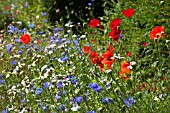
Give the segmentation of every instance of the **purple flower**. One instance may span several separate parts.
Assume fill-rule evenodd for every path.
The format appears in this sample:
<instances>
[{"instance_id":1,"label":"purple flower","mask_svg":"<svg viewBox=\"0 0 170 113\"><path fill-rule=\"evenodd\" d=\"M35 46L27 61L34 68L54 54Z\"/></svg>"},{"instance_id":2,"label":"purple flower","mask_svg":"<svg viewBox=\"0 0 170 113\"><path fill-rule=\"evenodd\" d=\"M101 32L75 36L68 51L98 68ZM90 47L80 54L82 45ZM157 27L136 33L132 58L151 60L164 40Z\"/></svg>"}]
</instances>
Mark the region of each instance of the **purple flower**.
<instances>
[{"instance_id":1,"label":"purple flower","mask_svg":"<svg viewBox=\"0 0 170 113\"><path fill-rule=\"evenodd\" d=\"M44 88L37 88L35 92L36 95L42 94L41 93L43 89Z\"/></svg>"},{"instance_id":2,"label":"purple flower","mask_svg":"<svg viewBox=\"0 0 170 113\"><path fill-rule=\"evenodd\" d=\"M80 96L75 98L74 97L74 102L80 103L82 100L83 99L82 96Z\"/></svg>"},{"instance_id":3,"label":"purple flower","mask_svg":"<svg viewBox=\"0 0 170 113\"><path fill-rule=\"evenodd\" d=\"M2 110L2 113L8 113L8 111L6 110Z\"/></svg>"},{"instance_id":4,"label":"purple flower","mask_svg":"<svg viewBox=\"0 0 170 113\"><path fill-rule=\"evenodd\" d=\"M12 48L12 44L8 44L7 47L7 52L10 53Z\"/></svg>"},{"instance_id":5,"label":"purple flower","mask_svg":"<svg viewBox=\"0 0 170 113\"><path fill-rule=\"evenodd\" d=\"M57 108L60 110L65 110L65 106L66 105L62 104Z\"/></svg>"},{"instance_id":6,"label":"purple flower","mask_svg":"<svg viewBox=\"0 0 170 113\"><path fill-rule=\"evenodd\" d=\"M20 39L18 38L19 39L15 39L15 42L20 43Z\"/></svg>"},{"instance_id":7,"label":"purple flower","mask_svg":"<svg viewBox=\"0 0 170 113\"><path fill-rule=\"evenodd\" d=\"M92 3L88 3L88 6L92 6Z\"/></svg>"},{"instance_id":8,"label":"purple flower","mask_svg":"<svg viewBox=\"0 0 170 113\"><path fill-rule=\"evenodd\" d=\"M78 80L75 78L73 78L75 79L71 81L73 82L70 83L75 84L76 84Z\"/></svg>"},{"instance_id":9,"label":"purple flower","mask_svg":"<svg viewBox=\"0 0 170 113\"><path fill-rule=\"evenodd\" d=\"M24 103L26 101L23 99L22 98L21 103Z\"/></svg>"},{"instance_id":10,"label":"purple flower","mask_svg":"<svg viewBox=\"0 0 170 113\"><path fill-rule=\"evenodd\" d=\"M45 33L42 31L40 31L39 34L41 34L41 35Z\"/></svg>"},{"instance_id":11,"label":"purple flower","mask_svg":"<svg viewBox=\"0 0 170 113\"><path fill-rule=\"evenodd\" d=\"M30 28L34 28L34 24L29 24L28 28L29 27Z\"/></svg>"},{"instance_id":12,"label":"purple flower","mask_svg":"<svg viewBox=\"0 0 170 113\"><path fill-rule=\"evenodd\" d=\"M121 33L120 38L123 38L125 36L122 34Z\"/></svg>"},{"instance_id":13,"label":"purple flower","mask_svg":"<svg viewBox=\"0 0 170 113\"><path fill-rule=\"evenodd\" d=\"M43 86L44 89L48 88L53 85L49 82L45 82Z\"/></svg>"},{"instance_id":14,"label":"purple flower","mask_svg":"<svg viewBox=\"0 0 170 113\"><path fill-rule=\"evenodd\" d=\"M46 19L43 20L44 24L45 23L49 21Z\"/></svg>"},{"instance_id":15,"label":"purple flower","mask_svg":"<svg viewBox=\"0 0 170 113\"><path fill-rule=\"evenodd\" d=\"M57 85L59 87L57 88L62 88L63 86L63 82L61 81L59 81Z\"/></svg>"},{"instance_id":16,"label":"purple flower","mask_svg":"<svg viewBox=\"0 0 170 113\"><path fill-rule=\"evenodd\" d=\"M62 31L65 29L63 28L58 29L61 31Z\"/></svg>"},{"instance_id":17,"label":"purple flower","mask_svg":"<svg viewBox=\"0 0 170 113\"><path fill-rule=\"evenodd\" d=\"M39 103L38 105L38 109L39 108L43 106L43 103Z\"/></svg>"},{"instance_id":18,"label":"purple flower","mask_svg":"<svg viewBox=\"0 0 170 113\"><path fill-rule=\"evenodd\" d=\"M67 56L60 58L61 61L65 61L68 60L68 56Z\"/></svg>"},{"instance_id":19,"label":"purple flower","mask_svg":"<svg viewBox=\"0 0 170 113\"><path fill-rule=\"evenodd\" d=\"M130 96L126 99L125 97L124 102L128 108L129 108L131 104L135 104L136 103L136 99L135 101L134 98Z\"/></svg>"},{"instance_id":20,"label":"purple flower","mask_svg":"<svg viewBox=\"0 0 170 113\"><path fill-rule=\"evenodd\" d=\"M110 103L110 100L107 96L106 98L102 98L102 102L103 104L107 104Z\"/></svg>"},{"instance_id":21,"label":"purple flower","mask_svg":"<svg viewBox=\"0 0 170 113\"><path fill-rule=\"evenodd\" d=\"M3 84L5 83L5 80L1 79L3 80L0 80L0 83Z\"/></svg>"},{"instance_id":22,"label":"purple flower","mask_svg":"<svg viewBox=\"0 0 170 113\"><path fill-rule=\"evenodd\" d=\"M24 52L22 50L18 50L18 54L22 55L21 54Z\"/></svg>"},{"instance_id":23,"label":"purple flower","mask_svg":"<svg viewBox=\"0 0 170 113\"><path fill-rule=\"evenodd\" d=\"M41 14L42 16L46 16L46 12L42 12Z\"/></svg>"},{"instance_id":24,"label":"purple flower","mask_svg":"<svg viewBox=\"0 0 170 113\"><path fill-rule=\"evenodd\" d=\"M11 64L14 65L16 65L16 60L13 60Z\"/></svg>"},{"instance_id":25,"label":"purple flower","mask_svg":"<svg viewBox=\"0 0 170 113\"><path fill-rule=\"evenodd\" d=\"M87 87L91 88L96 92L100 92L102 89L103 88L96 83L91 83L87 85L89 86Z\"/></svg>"}]
</instances>

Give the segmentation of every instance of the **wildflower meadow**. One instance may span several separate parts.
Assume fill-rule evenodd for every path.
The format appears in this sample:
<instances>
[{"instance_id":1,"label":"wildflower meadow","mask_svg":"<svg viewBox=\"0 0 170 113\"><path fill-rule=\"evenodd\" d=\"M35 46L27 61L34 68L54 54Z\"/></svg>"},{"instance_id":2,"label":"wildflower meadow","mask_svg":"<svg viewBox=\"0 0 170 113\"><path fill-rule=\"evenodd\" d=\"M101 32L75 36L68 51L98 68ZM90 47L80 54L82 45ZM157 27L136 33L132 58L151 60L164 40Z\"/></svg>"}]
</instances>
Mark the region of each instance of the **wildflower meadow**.
<instances>
[{"instance_id":1,"label":"wildflower meadow","mask_svg":"<svg viewBox=\"0 0 170 113\"><path fill-rule=\"evenodd\" d=\"M73 112L82 113L170 113L170 36L170 4L169 0L114 0L102 0L101 8L103 11L100 16L96 16L95 12L100 0L89 0L85 8L88 14L75 11L73 6L71 10L66 5L64 10L57 7L57 0L0 0L0 112L5 113L75 113ZM68 3L70 6L77 2L83 2L83 0L74 1ZM54 21L55 14L59 15L57 20ZM52 16L50 11L56 12ZM76 22L72 21L76 18Z\"/></svg>"}]
</instances>

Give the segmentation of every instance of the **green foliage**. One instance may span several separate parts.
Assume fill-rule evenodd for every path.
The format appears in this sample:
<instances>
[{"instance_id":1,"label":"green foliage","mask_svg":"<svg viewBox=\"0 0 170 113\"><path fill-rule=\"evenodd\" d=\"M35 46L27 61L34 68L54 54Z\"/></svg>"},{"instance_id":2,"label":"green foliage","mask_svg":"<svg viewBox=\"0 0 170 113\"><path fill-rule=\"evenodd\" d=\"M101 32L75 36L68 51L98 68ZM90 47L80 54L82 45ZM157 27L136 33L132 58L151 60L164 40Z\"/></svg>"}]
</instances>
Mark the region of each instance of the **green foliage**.
<instances>
[{"instance_id":1,"label":"green foliage","mask_svg":"<svg viewBox=\"0 0 170 113\"><path fill-rule=\"evenodd\" d=\"M78 29L80 34L75 34L72 28L72 23L67 23L64 28L57 22L53 27L50 22L43 22L50 16L47 12L45 16L41 14L48 10L42 5L48 1L35 0L33 1L28 1L28 7L23 8L23 3L27 1L14 1L2 2L1 8L7 6L13 2L15 5L14 9L9 10L7 14L2 14L2 25L6 22L6 26L11 23L11 25L18 29L13 31L13 33L7 33L6 29L1 33L0 50L0 74L2 74L0 78L0 100L2 104L0 104L0 111L8 109L11 112L21 112L24 108L26 112L67 112L71 113L73 108L79 112L85 112L94 110L97 112L109 113L116 112L134 113L139 112L169 112L170 86L170 65L169 58L170 60L169 21L169 4L168 0L163 2L155 0L149 0L144 2L141 0L135 0L127 2L126 0L121 0L117 3L112 0L104 0L104 16L99 17L102 28L92 28L88 26L89 21L85 20L82 27ZM106 70L109 68L105 63L102 70L97 63L93 63L90 55L85 55L83 52L85 46L90 45L93 51L97 52L99 57L108 50L108 44L114 47L114 58L116 59L111 66L111 70ZM121 18L122 20L119 28L124 32L122 32L123 38L119 38L117 42L112 40L108 36L111 31L109 27L110 22L116 18ZM164 26L166 35L155 41L150 40L150 31L157 26ZM19 31L24 29L31 36L31 42L27 45L25 45L20 42L16 42L16 39L20 39L23 33ZM130 62L130 73L126 73L124 74L129 77L125 80L122 79L122 68L121 64L125 61ZM122 11L128 8L133 8L135 12L132 17L126 18L122 13ZM82 97L82 102L75 102L75 98L80 96ZM12 46L11 50L7 52L7 48L10 43ZM33 28L28 27L30 23L35 25ZM90 86L89 83L96 83L94 87ZM61 105L65 105L64 111L61 110ZM145 46L142 45L145 41L149 44ZM106 102L102 102L103 98L106 98L107 97ZM53 4L49 3L46 7L50 7ZM22 55L17 51L22 50ZM11 63L16 59L16 64ZM129 98L131 99L127 102L124 101ZM130 51L132 54L128 56L127 55ZM90 15L91 19L93 19L93 15ZM21 21L21 25L16 24ZM15 13L16 9L20 12ZM68 9L70 13L73 10ZM130 107L127 106L129 102ZM9 17L12 15L11 20Z\"/></svg>"}]
</instances>

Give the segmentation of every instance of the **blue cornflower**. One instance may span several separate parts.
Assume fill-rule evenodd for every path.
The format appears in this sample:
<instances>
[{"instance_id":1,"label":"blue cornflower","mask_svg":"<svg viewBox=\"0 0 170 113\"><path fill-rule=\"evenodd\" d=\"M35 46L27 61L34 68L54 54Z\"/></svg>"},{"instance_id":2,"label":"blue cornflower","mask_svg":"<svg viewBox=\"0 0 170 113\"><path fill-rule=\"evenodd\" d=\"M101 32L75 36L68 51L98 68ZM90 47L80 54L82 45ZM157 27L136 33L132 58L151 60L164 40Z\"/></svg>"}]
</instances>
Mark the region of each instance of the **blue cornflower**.
<instances>
[{"instance_id":1,"label":"blue cornflower","mask_svg":"<svg viewBox=\"0 0 170 113\"><path fill-rule=\"evenodd\" d=\"M36 95L42 94L41 93L43 89L44 88L37 88L35 92Z\"/></svg>"},{"instance_id":2,"label":"blue cornflower","mask_svg":"<svg viewBox=\"0 0 170 113\"><path fill-rule=\"evenodd\" d=\"M129 107L130 107L131 104L135 104L136 103L136 99L135 101L134 98L130 96L126 99L125 97L124 102L128 108Z\"/></svg>"},{"instance_id":3,"label":"blue cornflower","mask_svg":"<svg viewBox=\"0 0 170 113\"><path fill-rule=\"evenodd\" d=\"M45 82L43 86L44 89L48 88L53 85L49 82Z\"/></svg>"},{"instance_id":4,"label":"blue cornflower","mask_svg":"<svg viewBox=\"0 0 170 113\"><path fill-rule=\"evenodd\" d=\"M100 86L96 83L92 83L88 84L88 87L93 89L93 91L98 92L102 90L102 87Z\"/></svg>"},{"instance_id":5,"label":"blue cornflower","mask_svg":"<svg viewBox=\"0 0 170 113\"><path fill-rule=\"evenodd\" d=\"M38 105L38 109L39 108L43 106L43 103L39 103Z\"/></svg>"},{"instance_id":6,"label":"blue cornflower","mask_svg":"<svg viewBox=\"0 0 170 113\"><path fill-rule=\"evenodd\" d=\"M42 109L45 111L48 111L49 107L48 109L48 106L46 106Z\"/></svg>"},{"instance_id":7,"label":"blue cornflower","mask_svg":"<svg viewBox=\"0 0 170 113\"><path fill-rule=\"evenodd\" d=\"M102 98L102 102L103 104L107 104L110 103L110 100L107 96L106 98Z\"/></svg>"},{"instance_id":8,"label":"blue cornflower","mask_svg":"<svg viewBox=\"0 0 170 113\"><path fill-rule=\"evenodd\" d=\"M73 82L70 83L75 84L76 84L78 80L75 78L73 78L75 79L71 81Z\"/></svg>"},{"instance_id":9,"label":"blue cornflower","mask_svg":"<svg viewBox=\"0 0 170 113\"><path fill-rule=\"evenodd\" d=\"M43 20L44 24L45 23L49 21L46 19Z\"/></svg>"},{"instance_id":10,"label":"blue cornflower","mask_svg":"<svg viewBox=\"0 0 170 113\"><path fill-rule=\"evenodd\" d=\"M22 50L18 50L18 54L22 55L21 54L24 52Z\"/></svg>"},{"instance_id":11,"label":"blue cornflower","mask_svg":"<svg viewBox=\"0 0 170 113\"><path fill-rule=\"evenodd\" d=\"M2 110L2 113L8 113L8 111L6 110Z\"/></svg>"},{"instance_id":12,"label":"blue cornflower","mask_svg":"<svg viewBox=\"0 0 170 113\"><path fill-rule=\"evenodd\" d=\"M7 52L10 53L12 48L12 44L8 44L7 47Z\"/></svg>"},{"instance_id":13,"label":"blue cornflower","mask_svg":"<svg viewBox=\"0 0 170 113\"><path fill-rule=\"evenodd\" d=\"M102 87L100 86L96 86L98 87L92 89L96 92L100 92L102 89Z\"/></svg>"},{"instance_id":14,"label":"blue cornflower","mask_svg":"<svg viewBox=\"0 0 170 113\"><path fill-rule=\"evenodd\" d=\"M5 80L1 79L0 82L2 84L6 83L5 82Z\"/></svg>"},{"instance_id":15,"label":"blue cornflower","mask_svg":"<svg viewBox=\"0 0 170 113\"><path fill-rule=\"evenodd\" d=\"M74 77L75 76L69 75L68 77L68 81L71 81Z\"/></svg>"},{"instance_id":16,"label":"blue cornflower","mask_svg":"<svg viewBox=\"0 0 170 113\"><path fill-rule=\"evenodd\" d=\"M46 12L42 12L41 14L42 16L46 16Z\"/></svg>"},{"instance_id":17,"label":"blue cornflower","mask_svg":"<svg viewBox=\"0 0 170 113\"><path fill-rule=\"evenodd\" d=\"M58 28L54 28L54 32L57 33L58 32Z\"/></svg>"},{"instance_id":18,"label":"blue cornflower","mask_svg":"<svg viewBox=\"0 0 170 113\"><path fill-rule=\"evenodd\" d=\"M80 96L75 98L74 97L74 102L80 103L82 100L83 99L82 96Z\"/></svg>"},{"instance_id":19,"label":"blue cornflower","mask_svg":"<svg viewBox=\"0 0 170 113\"><path fill-rule=\"evenodd\" d=\"M92 111L87 111L87 113L96 113L94 110Z\"/></svg>"},{"instance_id":20,"label":"blue cornflower","mask_svg":"<svg viewBox=\"0 0 170 113\"><path fill-rule=\"evenodd\" d=\"M23 99L22 98L21 103L24 103L26 101Z\"/></svg>"},{"instance_id":21,"label":"blue cornflower","mask_svg":"<svg viewBox=\"0 0 170 113\"><path fill-rule=\"evenodd\" d=\"M121 33L120 38L123 38L125 36L122 34Z\"/></svg>"},{"instance_id":22,"label":"blue cornflower","mask_svg":"<svg viewBox=\"0 0 170 113\"><path fill-rule=\"evenodd\" d=\"M65 106L66 105L62 104L57 108L60 110L65 110Z\"/></svg>"},{"instance_id":23,"label":"blue cornflower","mask_svg":"<svg viewBox=\"0 0 170 113\"><path fill-rule=\"evenodd\" d=\"M16 65L16 60L13 60L11 64L14 65Z\"/></svg>"},{"instance_id":24,"label":"blue cornflower","mask_svg":"<svg viewBox=\"0 0 170 113\"><path fill-rule=\"evenodd\" d=\"M45 33L42 31L40 31L39 34L41 34L41 35Z\"/></svg>"},{"instance_id":25,"label":"blue cornflower","mask_svg":"<svg viewBox=\"0 0 170 113\"><path fill-rule=\"evenodd\" d=\"M89 89L90 88L94 88L98 86L98 84L96 83L92 83L88 84Z\"/></svg>"},{"instance_id":26,"label":"blue cornflower","mask_svg":"<svg viewBox=\"0 0 170 113\"><path fill-rule=\"evenodd\" d=\"M73 42L75 46L76 46L80 45L78 44L78 40L74 40Z\"/></svg>"},{"instance_id":27,"label":"blue cornflower","mask_svg":"<svg viewBox=\"0 0 170 113\"><path fill-rule=\"evenodd\" d=\"M67 56L60 58L61 61L65 61L68 60L68 56Z\"/></svg>"},{"instance_id":28,"label":"blue cornflower","mask_svg":"<svg viewBox=\"0 0 170 113\"><path fill-rule=\"evenodd\" d=\"M14 31L12 30L8 30L9 35L10 34L14 33Z\"/></svg>"},{"instance_id":29,"label":"blue cornflower","mask_svg":"<svg viewBox=\"0 0 170 113\"><path fill-rule=\"evenodd\" d=\"M34 28L34 24L29 24L28 28L29 27L30 28Z\"/></svg>"},{"instance_id":30,"label":"blue cornflower","mask_svg":"<svg viewBox=\"0 0 170 113\"><path fill-rule=\"evenodd\" d=\"M19 39L15 39L15 42L20 43L20 39L18 38Z\"/></svg>"},{"instance_id":31,"label":"blue cornflower","mask_svg":"<svg viewBox=\"0 0 170 113\"><path fill-rule=\"evenodd\" d=\"M89 5L91 8L92 4L93 3L88 3L88 7Z\"/></svg>"},{"instance_id":32,"label":"blue cornflower","mask_svg":"<svg viewBox=\"0 0 170 113\"><path fill-rule=\"evenodd\" d=\"M63 28L59 28L60 31L63 31L65 29Z\"/></svg>"},{"instance_id":33,"label":"blue cornflower","mask_svg":"<svg viewBox=\"0 0 170 113\"><path fill-rule=\"evenodd\" d=\"M60 100L61 96L60 97L57 93L55 97L56 100Z\"/></svg>"},{"instance_id":34,"label":"blue cornflower","mask_svg":"<svg viewBox=\"0 0 170 113\"><path fill-rule=\"evenodd\" d=\"M26 29L21 30L22 33L25 34L27 32Z\"/></svg>"},{"instance_id":35,"label":"blue cornflower","mask_svg":"<svg viewBox=\"0 0 170 113\"><path fill-rule=\"evenodd\" d=\"M91 2L94 2L94 0L91 0Z\"/></svg>"},{"instance_id":36,"label":"blue cornflower","mask_svg":"<svg viewBox=\"0 0 170 113\"><path fill-rule=\"evenodd\" d=\"M63 82L61 81L59 81L57 85L59 87L57 88L62 88L63 86Z\"/></svg>"},{"instance_id":37,"label":"blue cornflower","mask_svg":"<svg viewBox=\"0 0 170 113\"><path fill-rule=\"evenodd\" d=\"M108 88L112 85L109 83L105 85L107 86L106 87Z\"/></svg>"}]
</instances>

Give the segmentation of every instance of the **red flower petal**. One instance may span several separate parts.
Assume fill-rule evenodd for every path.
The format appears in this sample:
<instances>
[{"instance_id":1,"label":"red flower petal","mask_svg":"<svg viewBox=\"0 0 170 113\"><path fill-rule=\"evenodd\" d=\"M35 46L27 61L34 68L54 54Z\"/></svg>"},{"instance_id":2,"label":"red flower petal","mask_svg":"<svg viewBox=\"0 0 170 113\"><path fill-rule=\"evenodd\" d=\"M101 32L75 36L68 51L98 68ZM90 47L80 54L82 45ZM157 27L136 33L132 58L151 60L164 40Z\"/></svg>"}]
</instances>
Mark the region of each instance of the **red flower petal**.
<instances>
[{"instance_id":1,"label":"red flower petal","mask_svg":"<svg viewBox=\"0 0 170 113\"><path fill-rule=\"evenodd\" d=\"M88 26L89 26L93 28L98 27L96 26L100 26L100 21L97 19L93 19L89 22Z\"/></svg>"},{"instance_id":2,"label":"red flower petal","mask_svg":"<svg viewBox=\"0 0 170 113\"><path fill-rule=\"evenodd\" d=\"M117 42L120 36L120 34L123 32L120 30L114 29L109 33L109 37L112 37L112 41L113 40Z\"/></svg>"},{"instance_id":3,"label":"red flower petal","mask_svg":"<svg viewBox=\"0 0 170 113\"><path fill-rule=\"evenodd\" d=\"M86 55L90 53L92 50L90 46L85 46L83 50L83 51Z\"/></svg>"},{"instance_id":4,"label":"red flower petal","mask_svg":"<svg viewBox=\"0 0 170 113\"><path fill-rule=\"evenodd\" d=\"M164 27L162 26L156 26L155 29L154 27L150 33L150 39L153 40L157 38L159 39L160 38L164 36L163 32L164 34Z\"/></svg>"},{"instance_id":5,"label":"red flower petal","mask_svg":"<svg viewBox=\"0 0 170 113\"><path fill-rule=\"evenodd\" d=\"M120 26L121 20L120 18L115 18L117 19L112 20L109 27L111 28L109 29L114 29L118 27L116 26Z\"/></svg>"},{"instance_id":6,"label":"red flower petal","mask_svg":"<svg viewBox=\"0 0 170 113\"><path fill-rule=\"evenodd\" d=\"M142 46L147 47L148 45L148 43L147 42L144 42L143 41Z\"/></svg>"},{"instance_id":7,"label":"red flower petal","mask_svg":"<svg viewBox=\"0 0 170 113\"><path fill-rule=\"evenodd\" d=\"M129 57L130 55L131 57L132 52L129 52L125 55Z\"/></svg>"},{"instance_id":8,"label":"red flower petal","mask_svg":"<svg viewBox=\"0 0 170 113\"><path fill-rule=\"evenodd\" d=\"M130 8L127 9L122 11L123 15L127 17L128 18L130 18L134 13L134 9Z\"/></svg>"},{"instance_id":9,"label":"red flower petal","mask_svg":"<svg viewBox=\"0 0 170 113\"><path fill-rule=\"evenodd\" d=\"M29 44L30 40L30 36L27 34L25 34L21 36L20 41L21 42L23 42L25 44Z\"/></svg>"}]
</instances>

